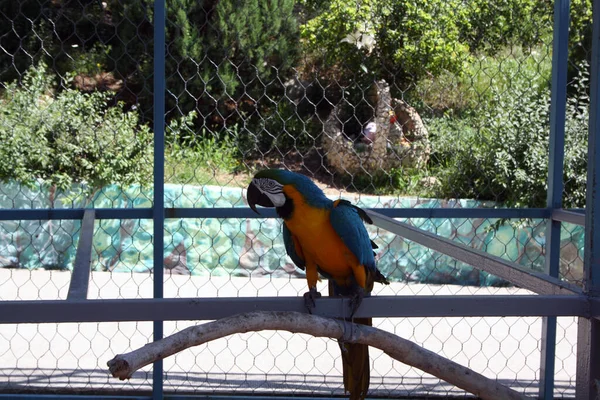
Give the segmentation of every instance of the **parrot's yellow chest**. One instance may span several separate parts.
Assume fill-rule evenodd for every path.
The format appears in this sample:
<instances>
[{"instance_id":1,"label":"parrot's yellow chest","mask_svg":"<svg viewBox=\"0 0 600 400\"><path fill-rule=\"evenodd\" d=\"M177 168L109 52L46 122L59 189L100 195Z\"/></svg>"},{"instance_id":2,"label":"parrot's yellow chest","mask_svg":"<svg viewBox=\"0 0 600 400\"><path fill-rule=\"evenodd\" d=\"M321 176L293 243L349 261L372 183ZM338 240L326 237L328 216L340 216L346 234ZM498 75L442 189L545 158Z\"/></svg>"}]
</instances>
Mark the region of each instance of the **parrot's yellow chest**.
<instances>
[{"instance_id":1,"label":"parrot's yellow chest","mask_svg":"<svg viewBox=\"0 0 600 400\"><path fill-rule=\"evenodd\" d=\"M302 196L296 189L290 186L284 186L284 193L294 201L294 208L291 216L284 222L292 234L298 241L307 264L313 262L317 264L319 268L336 279L344 279L352 274L352 267L359 262L345 245L330 223L330 210L316 208L307 204Z\"/></svg>"}]
</instances>

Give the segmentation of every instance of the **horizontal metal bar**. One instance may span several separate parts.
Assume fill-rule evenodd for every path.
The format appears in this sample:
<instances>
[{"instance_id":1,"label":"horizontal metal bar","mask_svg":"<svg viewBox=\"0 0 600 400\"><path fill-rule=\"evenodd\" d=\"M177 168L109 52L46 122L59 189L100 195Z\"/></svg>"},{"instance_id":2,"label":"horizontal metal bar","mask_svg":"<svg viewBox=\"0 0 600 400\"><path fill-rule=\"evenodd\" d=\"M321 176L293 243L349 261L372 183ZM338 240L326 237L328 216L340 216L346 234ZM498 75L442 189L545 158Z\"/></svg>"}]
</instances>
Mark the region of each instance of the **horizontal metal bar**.
<instances>
[{"instance_id":1,"label":"horizontal metal bar","mask_svg":"<svg viewBox=\"0 0 600 400\"><path fill-rule=\"evenodd\" d=\"M585 226L585 214L575 211L561 209L557 209L552 212L552 219L556 221L570 223L582 226Z\"/></svg>"},{"instance_id":2,"label":"horizontal metal bar","mask_svg":"<svg viewBox=\"0 0 600 400\"><path fill-rule=\"evenodd\" d=\"M76 208L74 209L0 209L0 221L5 220L73 220L82 219L86 208ZM152 208L95 208L96 219L152 219Z\"/></svg>"},{"instance_id":3,"label":"horizontal metal bar","mask_svg":"<svg viewBox=\"0 0 600 400\"><path fill-rule=\"evenodd\" d=\"M103 322L125 321L186 320L212 320L250 311L288 311L305 312L303 297L271 297L245 298L207 298L129 299L53 301L38 300L32 301L0 301L0 323ZM447 296L375 296L364 299L354 317L457 317L502 316L584 316L589 317L600 311L596 299L589 299L583 296L503 295L487 295L483 296L463 295L451 295ZM347 317L350 313L349 299L345 299L325 297L317 300L314 314L329 317Z\"/></svg>"},{"instance_id":4,"label":"horizontal metal bar","mask_svg":"<svg viewBox=\"0 0 600 400\"><path fill-rule=\"evenodd\" d=\"M538 208L507 209L503 208L372 208L368 210L393 218L510 218L514 219L525 218L550 218L550 209ZM249 207L224 207L220 208L165 208L166 218L277 218L275 209L260 209L260 214L256 214ZM75 209L0 209L0 220L44 220L67 219L83 219L85 208ZM152 208L96 208L96 219L152 219Z\"/></svg>"},{"instance_id":5,"label":"horizontal metal bar","mask_svg":"<svg viewBox=\"0 0 600 400\"><path fill-rule=\"evenodd\" d=\"M257 214L248 207L240 207L218 208L166 208L166 218L237 218L241 219L270 218L277 218L277 215L274 209L259 208L260 214Z\"/></svg>"},{"instance_id":6,"label":"horizontal metal bar","mask_svg":"<svg viewBox=\"0 0 600 400\"><path fill-rule=\"evenodd\" d=\"M402 237L425 246L433 250L444 254L506 280L519 287L527 289L540 294L554 295L567 294L582 294L581 288L547 275L526 269L517 264L439 236L385 216L371 211L366 211L373 220L375 225L394 233Z\"/></svg>"},{"instance_id":7,"label":"horizontal metal bar","mask_svg":"<svg viewBox=\"0 0 600 400\"><path fill-rule=\"evenodd\" d=\"M551 214L549 209L541 208L524 208L520 209L492 208L370 208L369 210L393 218L510 218L514 219L523 218L549 218ZM260 214L254 213L250 208L242 207L236 208L172 208L166 210L167 218L273 218L277 217L275 210L262 208L259 209Z\"/></svg>"},{"instance_id":8,"label":"horizontal metal bar","mask_svg":"<svg viewBox=\"0 0 600 400\"><path fill-rule=\"evenodd\" d=\"M79 299L87 299L89 280L91 259L93 238L95 217L95 213L94 209L86 209L82 222L76 254L67 297L68 300Z\"/></svg>"},{"instance_id":9,"label":"horizontal metal bar","mask_svg":"<svg viewBox=\"0 0 600 400\"><path fill-rule=\"evenodd\" d=\"M153 396L135 395L117 395L97 394L100 393L110 393L115 390L89 389L84 390L78 389L66 389L62 391L51 390L55 394L30 394L26 392L39 392L44 390L39 388L21 388L13 394L0 394L0 400L54 400L58 399L63 400L151 400ZM297 394L286 396L258 395L225 394L219 395L193 394L171 394L167 392L164 395L164 400L289 400L293 399L310 400L341 400L341 397L329 397L325 396L321 397L301 396ZM62 393L77 392L90 392L90 394L64 394ZM376 398L366 397L365 400L380 399L382 398ZM146 392L142 389L136 391L140 393ZM120 389L119 393L125 392Z\"/></svg>"},{"instance_id":10,"label":"horizontal metal bar","mask_svg":"<svg viewBox=\"0 0 600 400\"><path fill-rule=\"evenodd\" d=\"M112 395L98 394L102 390L89 390L97 394L78 394L71 395L62 393L53 389L47 390L49 392L53 392L53 394L28 394L23 392L28 390L30 388L19 388L19 391L13 394L0 394L0 400L69 400L151 400L152 396L144 396L134 395L130 396L124 395ZM39 388L32 388L31 391L39 392L44 390ZM78 389L67 390L64 391L66 392L82 391ZM172 400L171 396L165 396L165 400Z\"/></svg>"}]
</instances>

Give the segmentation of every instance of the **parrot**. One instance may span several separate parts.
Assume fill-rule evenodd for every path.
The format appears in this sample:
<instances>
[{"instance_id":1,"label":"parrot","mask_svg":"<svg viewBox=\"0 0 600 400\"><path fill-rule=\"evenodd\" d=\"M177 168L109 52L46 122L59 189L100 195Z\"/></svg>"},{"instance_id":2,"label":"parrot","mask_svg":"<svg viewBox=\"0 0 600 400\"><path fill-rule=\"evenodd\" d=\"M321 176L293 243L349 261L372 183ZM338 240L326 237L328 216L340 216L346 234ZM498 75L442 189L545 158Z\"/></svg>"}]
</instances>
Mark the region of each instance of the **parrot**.
<instances>
[{"instance_id":1,"label":"parrot","mask_svg":"<svg viewBox=\"0 0 600 400\"><path fill-rule=\"evenodd\" d=\"M316 287L320 275L329 280L329 295L351 297L351 319L365 296L370 296L375 282L389 284L388 280L376 267L374 250L378 247L369 237L364 222L372 224L372 220L365 211L346 200L340 199L334 201L325 196L322 190L307 176L282 169L264 169L255 174L247 189L247 201L250 208L258 214L257 205L274 209L283 222L283 239L287 254L298 268L305 270L309 290L304 295L304 302L309 313L316 307L315 300L321 296ZM345 392L350 394L350 400L361 400L366 397L370 380L370 360L367 346L338 340L342 353L343 380ZM355 318L353 322L372 326L372 318Z\"/></svg>"}]
</instances>

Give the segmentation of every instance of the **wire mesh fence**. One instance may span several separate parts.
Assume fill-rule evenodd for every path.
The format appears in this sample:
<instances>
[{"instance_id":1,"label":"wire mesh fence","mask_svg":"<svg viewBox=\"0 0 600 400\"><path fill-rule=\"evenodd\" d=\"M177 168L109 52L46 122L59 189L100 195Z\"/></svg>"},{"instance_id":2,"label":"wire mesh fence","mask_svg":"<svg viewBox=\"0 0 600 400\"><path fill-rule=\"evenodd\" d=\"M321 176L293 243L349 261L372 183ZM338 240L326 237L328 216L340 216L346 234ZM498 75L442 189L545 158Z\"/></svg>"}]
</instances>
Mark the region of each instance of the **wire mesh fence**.
<instances>
[{"instance_id":1,"label":"wire mesh fence","mask_svg":"<svg viewBox=\"0 0 600 400\"><path fill-rule=\"evenodd\" d=\"M366 208L441 208L546 207L553 28L553 3L530 1L432 1L420 2L312 0L180 1L167 4L166 90L165 206L171 208L247 207L242 191L255 171L270 166L308 174L331 198L345 197ZM0 207L5 209L138 208L152 207L153 135L153 4L149 1L22 1L0 4ZM227 218L174 218L165 220L165 297L240 297L301 295L307 288L302 274L285 255L279 220ZM333 341L279 332L262 332L234 336L183 352L165 361L165 390L183 393L221 393L338 395L343 393L339 348ZM126 384L107 378L105 361L152 339L151 323L0 325L0 391L73 391L148 390L151 384L149 369L138 373ZM540 376L541 318L377 318L374 323L525 393L537 394ZM66 299L81 226L80 220L0 221L0 300ZM486 294L532 294L495 277L383 230L368 228L377 246L377 266L393 283L388 287L375 287L374 294L399 295ZM89 299L152 298L152 219L97 219L94 230ZM579 209L585 206L591 29L591 2L572 1L563 205ZM412 225L539 271L544 271L546 221L536 219L460 218L405 218ZM376 396L467 396L464 391L372 350L371 393ZM555 397L574 397L576 319L560 317L556 352ZM561 235L561 279L582 284L583 227L564 223ZM192 322L165 322L165 334L181 330Z\"/></svg>"}]
</instances>

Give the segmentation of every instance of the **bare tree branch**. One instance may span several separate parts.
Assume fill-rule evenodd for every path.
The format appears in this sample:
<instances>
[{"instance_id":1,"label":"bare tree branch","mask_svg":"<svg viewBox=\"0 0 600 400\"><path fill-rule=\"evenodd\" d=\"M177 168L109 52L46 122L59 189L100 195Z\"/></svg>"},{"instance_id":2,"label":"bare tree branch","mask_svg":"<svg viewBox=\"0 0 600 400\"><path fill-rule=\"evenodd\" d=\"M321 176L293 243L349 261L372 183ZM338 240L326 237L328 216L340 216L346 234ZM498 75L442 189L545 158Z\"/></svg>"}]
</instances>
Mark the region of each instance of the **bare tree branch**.
<instances>
[{"instance_id":1,"label":"bare tree branch","mask_svg":"<svg viewBox=\"0 0 600 400\"><path fill-rule=\"evenodd\" d=\"M497 382L419 346L412 342L376 328L308 314L293 312L250 312L187 328L162 340L150 343L129 353L118 355L107 363L112 376L122 380L130 378L135 371L158 360L165 358L190 347L202 344L237 333L267 330L280 330L336 339L342 339L348 342L365 344L380 349L393 358L405 364L412 366L465 390L483 399L525 399L523 395Z\"/></svg>"}]
</instances>

